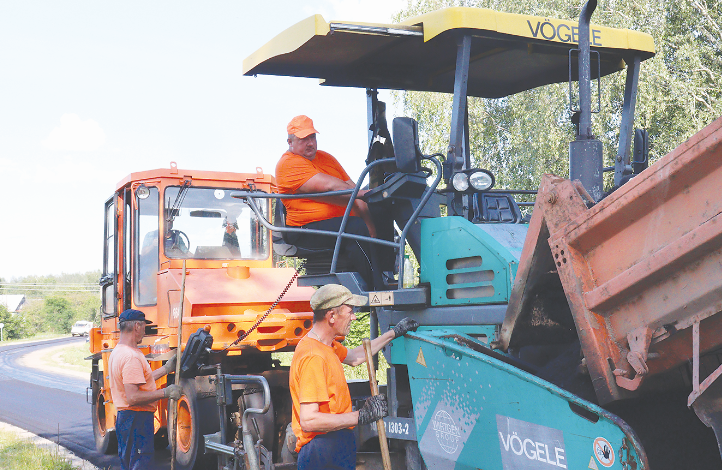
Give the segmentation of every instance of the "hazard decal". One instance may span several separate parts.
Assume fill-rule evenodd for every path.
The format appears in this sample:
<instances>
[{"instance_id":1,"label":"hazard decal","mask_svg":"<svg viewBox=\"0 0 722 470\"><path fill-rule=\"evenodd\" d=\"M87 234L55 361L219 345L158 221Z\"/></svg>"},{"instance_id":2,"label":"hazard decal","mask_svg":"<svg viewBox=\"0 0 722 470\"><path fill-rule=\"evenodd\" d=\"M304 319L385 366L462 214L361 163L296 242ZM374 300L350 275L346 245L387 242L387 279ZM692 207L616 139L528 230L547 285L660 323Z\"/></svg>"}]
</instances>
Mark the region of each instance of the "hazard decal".
<instances>
[{"instance_id":1,"label":"hazard decal","mask_svg":"<svg viewBox=\"0 0 722 470\"><path fill-rule=\"evenodd\" d=\"M368 293L369 297L369 306L373 307L378 306L394 306L394 293L391 291L373 291Z\"/></svg>"},{"instance_id":2,"label":"hazard decal","mask_svg":"<svg viewBox=\"0 0 722 470\"><path fill-rule=\"evenodd\" d=\"M605 438L599 437L594 440L594 454L599 462L603 467L610 467L614 464L615 460L615 456L614 451L610 443Z\"/></svg>"},{"instance_id":3,"label":"hazard decal","mask_svg":"<svg viewBox=\"0 0 722 470\"><path fill-rule=\"evenodd\" d=\"M421 347L417 356L416 362L425 367L427 367L423 353Z\"/></svg>"}]
</instances>

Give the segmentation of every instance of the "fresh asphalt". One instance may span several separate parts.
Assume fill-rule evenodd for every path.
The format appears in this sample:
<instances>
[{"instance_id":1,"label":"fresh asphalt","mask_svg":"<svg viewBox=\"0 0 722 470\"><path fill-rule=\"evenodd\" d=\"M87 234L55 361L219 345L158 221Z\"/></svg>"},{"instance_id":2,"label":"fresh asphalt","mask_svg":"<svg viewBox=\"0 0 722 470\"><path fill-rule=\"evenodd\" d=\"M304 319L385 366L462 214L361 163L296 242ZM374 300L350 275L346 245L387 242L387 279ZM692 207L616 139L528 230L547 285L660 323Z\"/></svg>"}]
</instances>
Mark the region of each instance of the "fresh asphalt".
<instances>
[{"instance_id":1,"label":"fresh asphalt","mask_svg":"<svg viewBox=\"0 0 722 470\"><path fill-rule=\"evenodd\" d=\"M20 357L40 349L66 344L84 343L86 338L61 338L47 341L4 345L0 344L0 421L16 426L59 444L101 469L120 468L118 455L104 455L97 452L95 448L91 417L91 406L86 400L86 389L89 384L89 377L85 380L25 366L21 364ZM156 451L154 469L165 470L169 468L170 454L168 450Z\"/></svg>"}]
</instances>

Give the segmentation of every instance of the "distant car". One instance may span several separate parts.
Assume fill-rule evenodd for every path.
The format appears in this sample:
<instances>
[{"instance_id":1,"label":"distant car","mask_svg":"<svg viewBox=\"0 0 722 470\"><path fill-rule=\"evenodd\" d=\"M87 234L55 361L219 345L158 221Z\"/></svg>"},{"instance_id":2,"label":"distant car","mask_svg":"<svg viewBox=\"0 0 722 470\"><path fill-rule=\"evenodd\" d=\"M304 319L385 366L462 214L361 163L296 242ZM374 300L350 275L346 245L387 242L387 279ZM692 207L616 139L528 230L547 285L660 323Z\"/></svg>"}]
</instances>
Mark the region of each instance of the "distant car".
<instances>
[{"instance_id":1,"label":"distant car","mask_svg":"<svg viewBox=\"0 0 722 470\"><path fill-rule=\"evenodd\" d=\"M92 321L77 321L71 329L71 336L88 336L90 331L94 326Z\"/></svg>"}]
</instances>

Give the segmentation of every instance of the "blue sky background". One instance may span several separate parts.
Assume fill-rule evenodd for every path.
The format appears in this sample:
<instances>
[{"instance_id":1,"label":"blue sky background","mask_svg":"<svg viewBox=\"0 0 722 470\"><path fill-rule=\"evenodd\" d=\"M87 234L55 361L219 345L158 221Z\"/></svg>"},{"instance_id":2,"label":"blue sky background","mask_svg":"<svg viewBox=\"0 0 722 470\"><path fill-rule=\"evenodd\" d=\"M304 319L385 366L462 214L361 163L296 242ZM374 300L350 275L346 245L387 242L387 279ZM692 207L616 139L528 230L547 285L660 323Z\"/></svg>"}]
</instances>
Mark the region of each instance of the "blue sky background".
<instances>
[{"instance_id":1,"label":"blue sky background","mask_svg":"<svg viewBox=\"0 0 722 470\"><path fill-rule=\"evenodd\" d=\"M319 147L336 155L353 178L361 172L367 146L365 90L320 87L317 80L259 76L255 78L242 76L242 60L281 31L314 13L322 14L326 20L390 22L392 15L406 6L407 0L325 0L254 2L242 0L176 1L6 0L0 7L0 277L80 272L101 268L103 203L112 194L116 183L131 172L168 166L174 160L180 168L245 172L260 167L271 174L286 145L285 125L295 114L311 115L319 132ZM390 93L381 96L391 102Z\"/></svg>"}]
</instances>

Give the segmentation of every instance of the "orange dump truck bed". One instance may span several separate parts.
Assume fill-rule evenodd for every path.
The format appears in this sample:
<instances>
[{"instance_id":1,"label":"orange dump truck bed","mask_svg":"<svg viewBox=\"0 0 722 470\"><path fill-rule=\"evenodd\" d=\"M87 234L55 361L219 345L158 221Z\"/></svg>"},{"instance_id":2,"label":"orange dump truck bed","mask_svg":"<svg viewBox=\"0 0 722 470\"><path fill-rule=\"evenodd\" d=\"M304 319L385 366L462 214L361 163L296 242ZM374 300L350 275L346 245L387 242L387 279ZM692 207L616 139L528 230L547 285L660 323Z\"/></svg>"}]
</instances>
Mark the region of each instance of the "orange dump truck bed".
<instances>
[{"instance_id":1,"label":"orange dump truck bed","mask_svg":"<svg viewBox=\"0 0 722 470\"><path fill-rule=\"evenodd\" d=\"M519 326L534 313L534 297L540 295L540 280L551 273L557 273L572 316L598 400L602 404L633 396L649 378L677 367L687 361L693 362L697 379L699 354L719 348L722 343L722 233L722 119L718 119L626 184L595 205L579 183L548 175L542 179L501 336L500 345L503 350L520 341ZM693 395L704 392L695 385Z\"/></svg>"}]
</instances>

